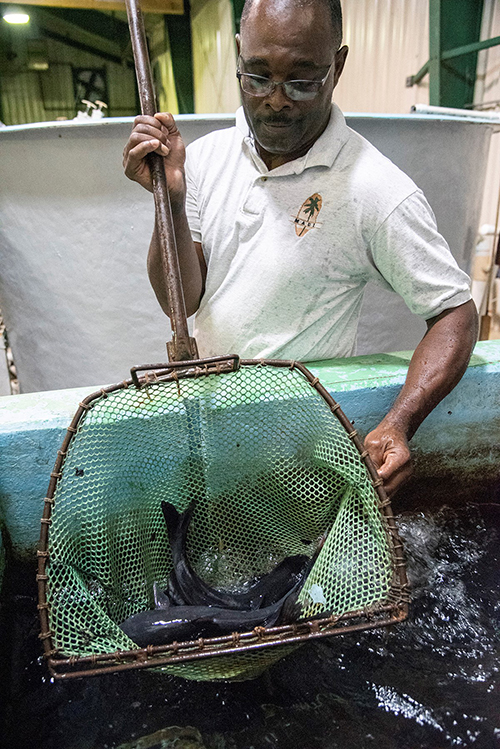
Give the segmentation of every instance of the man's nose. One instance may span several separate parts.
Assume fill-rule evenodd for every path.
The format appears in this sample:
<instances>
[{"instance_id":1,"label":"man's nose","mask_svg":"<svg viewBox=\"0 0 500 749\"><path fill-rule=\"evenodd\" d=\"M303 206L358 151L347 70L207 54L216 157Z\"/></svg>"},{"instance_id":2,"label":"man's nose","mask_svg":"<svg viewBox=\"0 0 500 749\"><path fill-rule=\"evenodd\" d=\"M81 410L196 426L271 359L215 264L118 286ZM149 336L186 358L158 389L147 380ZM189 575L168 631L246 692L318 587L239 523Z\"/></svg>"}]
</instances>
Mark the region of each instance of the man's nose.
<instances>
[{"instance_id":1,"label":"man's nose","mask_svg":"<svg viewBox=\"0 0 500 749\"><path fill-rule=\"evenodd\" d=\"M285 108L291 108L293 105L293 103L286 95L282 84L278 84L270 94L266 98L266 103L270 105L273 110L279 111Z\"/></svg>"}]
</instances>

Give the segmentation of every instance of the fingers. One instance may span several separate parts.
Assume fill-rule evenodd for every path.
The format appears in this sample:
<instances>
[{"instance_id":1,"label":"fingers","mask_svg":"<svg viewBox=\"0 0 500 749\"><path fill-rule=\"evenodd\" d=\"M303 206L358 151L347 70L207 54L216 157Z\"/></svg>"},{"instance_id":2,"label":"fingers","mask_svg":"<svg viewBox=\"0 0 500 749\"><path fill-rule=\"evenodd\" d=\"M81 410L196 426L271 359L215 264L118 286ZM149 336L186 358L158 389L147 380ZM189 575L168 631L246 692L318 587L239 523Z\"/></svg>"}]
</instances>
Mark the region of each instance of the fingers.
<instances>
[{"instance_id":1,"label":"fingers","mask_svg":"<svg viewBox=\"0 0 500 749\"><path fill-rule=\"evenodd\" d=\"M154 119L159 120L162 125L170 132L174 132L177 131L177 126L175 122L174 117L169 113L156 113Z\"/></svg>"},{"instance_id":2,"label":"fingers","mask_svg":"<svg viewBox=\"0 0 500 749\"><path fill-rule=\"evenodd\" d=\"M390 500L395 495L398 490L404 486L411 476L411 472L399 475L393 475L390 480L386 483L384 483L384 488Z\"/></svg>"},{"instance_id":3,"label":"fingers","mask_svg":"<svg viewBox=\"0 0 500 749\"><path fill-rule=\"evenodd\" d=\"M148 153L155 152L165 157L169 155L172 149L171 137L181 136L172 115L168 113L159 113L154 116L140 115L135 118L132 132L123 152L123 159L124 165L129 172L135 173L138 164Z\"/></svg>"},{"instance_id":4,"label":"fingers","mask_svg":"<svg viewBox=\"0 0 500 749\"><path fill-rule=\"evenodd\" d=\"M125 175L130 179L138 182L148 189L151 189L151 181L149 169L144 159L150 153L159 149L160 144L158 140L154 139L150 140L140 140L137 144L137 139L131 137L124 150L123 155L123 164Z\"/></svg>"},{"instance_id":5,"label":"fingers","mask_svg":"<svg viewBox=\"0 0 500 749\"><path fill-rule=\"evenodd\" d=\"M412 474L413 468L409 451L403 451L400 453L389 453L378 470L378 474L383 480L386 493L390 497L401 487L408 481Z\"/></svg>"},{"instance_id":6,"label":"fingers","mask_svg":"<svg viewBox=\"0 0 500 749\"><path fill-rule=\"evenodd\" d=\"M123 160L124 171L126 176L133 181L137 181L142 184L150 190L150 179L149 170L145 164L144 159L147 154L155 150L155 144L159 141L145 142L134 148L124 151ZM143 174L146 178L146 180L140 178Z\"/></svg>"},{"instance_id":7,"label":"fingers","mask_svg":"<svg viewBox=\"0 0 500 749\"><path fill-rule=\"evenodd\" d=\"M365 438L365 447L368 451L378 473L384 484L384 488L388 496L392 496L410 477L412 473L412 460L406 437L403 433L391 431L378 427Z\"/></svg>"},{"instance_id":8,"label":"fingers","mask_svg":"<svg viewBox=\"0 0 500 749\"><path fill-rule=\"evenodd\" d=\"M174 119L172 115L168 113L158 113L154 116L141 115L135 118L133 132L139 132L148 134L166 144L166 140L171 136L175 136L180 135Z\"/></svg>"},{"instance_id":9,"label":"fingers","mask_svg":"<svg viewBox=\"0 0 500 749\"><path fill-rule=\"evenodd\" d=\"M169 135L179 135L174 119L171 114L160 113L154 117L145 115L141 115L135 118L133 130L124 150L124 157L142 143L156 141L153 148L148 149L140 148L136 153L146 154L152 151L156 151L165 157L170 153L171 145Z\"/></svg>"},{"instance_id":10,"label":"fingers","mask_svg":"<svg viewBox=\"0 0 500 749\"><path fill-rule=\"evenodd\" d=\"M179 173L183 176L185 150L181 135L171 114L167 113L159 113L154 116L142 115L135 118L132 132L125 146L123 153L123 163L125 174L129 179L137 182L150 191L153 189L151 176L147 156L154 152L163 157L165 170L169 172L169 185L179 183ZM182 188L184 183L182 176Z\"/></svg>"},{"instance_id":11,"label":"fingers","mask_svg":"<svg viewBox=\"0 0 500 749\"><path fill-rule=\"evenodd\" d=\"M123 163L125 174L130 180L137 181L149 190L152 189L149 169L144 160L149 153L155 152L167 157L170 152L170 142L167 136L161 129L161 125L152 117L136 117L135 125L123 152Z\"/></svg>"},{"instance_id":12,"label":"fingers","mask_svg":"<svg viewBox=\"0 0 500 749\"><path fill-rule=\"evenodd\" d=\"M167 136L159 131L144 125L134 127L124 150L124 157L128 154L139 147L136 153L148 153L152 151L156 151L165 157L170 153L171 143ZM151 148L142 147L144 144L149 144Z\"/></svg>"}]
</instances>

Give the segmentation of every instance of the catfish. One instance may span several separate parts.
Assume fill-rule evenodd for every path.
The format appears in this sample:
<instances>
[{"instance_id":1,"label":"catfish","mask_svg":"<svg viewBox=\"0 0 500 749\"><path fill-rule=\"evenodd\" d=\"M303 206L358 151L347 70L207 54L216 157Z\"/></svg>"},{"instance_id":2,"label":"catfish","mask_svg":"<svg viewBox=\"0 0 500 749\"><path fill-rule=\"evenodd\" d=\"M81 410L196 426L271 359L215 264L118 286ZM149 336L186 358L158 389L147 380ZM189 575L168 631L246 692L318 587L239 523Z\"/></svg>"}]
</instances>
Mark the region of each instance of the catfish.
<instances>
[{"instance_id":1,"label":"catfish","mask_svg":"<svg viewBox=\"0 0 500 749\"><path fill-rule=\"evenodd\" d=\"M167 528L172 553L173 569L169 579L166 594L172 603L181 606L211 606L242 611L254 610L272 605L282 599L293 587L310 566L311 559L305 555L288 556L269 573L263 576L244 593L230 593L210 587L194 571L187 557L186 548L187 531L194 507L194 502L181 514L169 503L162 501L161 505Z\"/></svg>"},{"instance_id":2,"label":"catfish","mask_svg":"<svg viewBox=\"0 0 500 749\"><path fill-rule=\"evenodd\" d=\"M123 632L140 647L166 645L176 641L180 642L192 640L201 637L209 638L250 631L257 627L270 627L282 623L281 614L283 606L291 597L296 599L303 582L301 578L286 595L271 605L255 610L239 611L211 606L186 606L168 605L167 601L162 601L159 608L134 614L119 625Z\"/></svg>"}]
</instances>

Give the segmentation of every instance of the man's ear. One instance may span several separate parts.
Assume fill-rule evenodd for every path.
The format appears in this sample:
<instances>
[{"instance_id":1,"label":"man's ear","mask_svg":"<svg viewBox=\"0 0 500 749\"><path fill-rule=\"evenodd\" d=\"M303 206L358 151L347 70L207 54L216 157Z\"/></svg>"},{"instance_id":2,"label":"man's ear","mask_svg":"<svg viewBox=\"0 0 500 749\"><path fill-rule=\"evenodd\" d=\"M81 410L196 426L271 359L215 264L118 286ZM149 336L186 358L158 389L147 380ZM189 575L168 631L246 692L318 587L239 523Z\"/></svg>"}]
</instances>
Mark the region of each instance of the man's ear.
<instances>
[{"instance_id":1,"label":"man's ear","mask_svg":"<svg viewBox=\"0 0 500 749\"><path fill-rule=\"evenodd\" d=\"M240 54L240 46L241 48L240 34L236 34L235 37L237 51L238 57Z\"/></svg>"},{"instance_id":2,"label":"man's ear","mask_svg":"<svg viewBox=\"0 0 500 749\"><path fill-rule=\"evenodd\" d=\"M337 52L335 58L334 84L334 88L336 87L340 77L343 71L349 49L345 44Z\"/></svg>"}]
</instances>

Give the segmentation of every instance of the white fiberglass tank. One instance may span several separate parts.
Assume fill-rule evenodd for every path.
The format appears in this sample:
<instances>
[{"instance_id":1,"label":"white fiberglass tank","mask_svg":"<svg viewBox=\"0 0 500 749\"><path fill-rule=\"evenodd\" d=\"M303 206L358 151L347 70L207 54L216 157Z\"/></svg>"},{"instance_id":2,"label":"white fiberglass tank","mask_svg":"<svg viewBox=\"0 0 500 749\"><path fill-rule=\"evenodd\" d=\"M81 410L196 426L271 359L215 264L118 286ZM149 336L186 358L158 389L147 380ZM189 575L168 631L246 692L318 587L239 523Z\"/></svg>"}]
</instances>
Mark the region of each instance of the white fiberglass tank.
<instances>
[{"instance_id":1,"label":"white fiberglass tank","mask_svg":"<svg viewBox=\"0 0 500 749\"><path fill-rule=\"evenodd\" d=\"M124 380L133 364L166 360L165 341L170 339L169 322L158 305L146 274L146 257L153 224L153 196L125 178L122 167L122 152L132 127L133 118L105 119L97 121L35 124L0 128L0 301L16 363L22 392L97 385ZM469 272L478 226L492 123L438 115L355 115L347 116L348 124L368 139L413 178L426 195L436 215L439 229L445 236L460 266ZM396 294L367 288L358 337L358 353L383 352L414 348L425 330L425 323L411 314ZM235 118L223 115L186 115L176 118L187 143L213 129L232 126Z\"/></svg>"}]
</instances>

